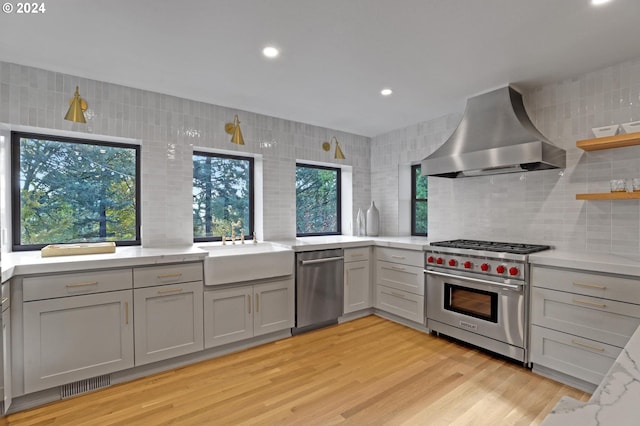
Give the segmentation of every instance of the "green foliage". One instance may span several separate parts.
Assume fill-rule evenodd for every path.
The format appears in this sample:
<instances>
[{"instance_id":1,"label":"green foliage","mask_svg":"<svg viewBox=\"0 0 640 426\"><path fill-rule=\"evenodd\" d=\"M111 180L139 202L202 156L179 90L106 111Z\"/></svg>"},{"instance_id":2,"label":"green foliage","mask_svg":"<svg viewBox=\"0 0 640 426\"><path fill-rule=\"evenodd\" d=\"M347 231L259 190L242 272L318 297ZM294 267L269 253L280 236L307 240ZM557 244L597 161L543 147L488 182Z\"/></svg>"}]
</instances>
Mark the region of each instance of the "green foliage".
<instances>
[{"instance_id":1,"label":"green foliage","mask_svg":"<svg viewBox=\"0 0 640 426\"><path fill-rule=\"evenodd\" d=\"M413 178L415 181L415 211L413 212L415 220L415 228L412 233L415 235L427 235L428 231L428 181L427 176L423 176L421 172L421 167L419 166L414 167L414 174Z\"/></svg>"},{"instance_id":2,"label":"green foliage","mask_svg":"<svg viewBox=\"0 0 640 426\"><path fill-rule=\"evenodd\" d=\"M19 142L20 156L20 193L21 245L33 245L87 241L123 241L136 240L136 149L82 143L54 141L22 137Z\"/></svg>"},{"instance_id":3,"label":"green foliage","mask_svg":"<svg viewBox=\"0 0 640 426\"><path fill-rule=\"evenodd\" d=\"M296 231L298 235L311 234L325 234L338 232L338 176L339 170L333 169L324 169L313 167L297 166L296 171Z\"/></svg>"},{"instance_id":4,"label":"green foliage","mask_svg":"<svg viewBox=\"0 0 640 426\"><path fill-rule=\"evenodd\" d=\"M224 235L230 236L232 224L241 221L242 228L234 228L237 236L243 228L245 236L249 236L251 231L250 227L251 189L250 175L252 164L251 160L247 160L220 156L195 154L193 158L193 229L195 238L220 237Z\"/></svg>"}]
</instances>

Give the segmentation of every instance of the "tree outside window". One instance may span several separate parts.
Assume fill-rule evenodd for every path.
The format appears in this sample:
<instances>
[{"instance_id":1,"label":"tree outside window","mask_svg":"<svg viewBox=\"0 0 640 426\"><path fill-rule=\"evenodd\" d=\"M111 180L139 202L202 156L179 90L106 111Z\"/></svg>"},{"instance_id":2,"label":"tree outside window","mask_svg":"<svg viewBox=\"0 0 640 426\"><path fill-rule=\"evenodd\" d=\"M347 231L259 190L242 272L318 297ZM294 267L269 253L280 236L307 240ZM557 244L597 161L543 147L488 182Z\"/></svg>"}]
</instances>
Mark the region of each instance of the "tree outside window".
<instances>
[{"instance_id":1,"label":"tree outside window","mask_svg":"<svg viewBox=\"0 0 640 426\"><path fill-rule=\"evenodd\" d=\"M233 228L235 235L239 237L242 230L248 238L254 231L253 186L254 162L253 158L209 153L195 151L193 158L193 221L194 241L220 241L223 235L230 237Z\"/></svg>"},{"instance_id":2,"label":"tree outside window","mask_svg":"<svg viewBox=\"0 0 640 426\"><path fill-rule=\"evenodd\" d=\"M13 132L12 137L12 178L13 250L33 250L55 243L94 242L113 241L120 245L140 244L139 183L139 146Z\"/></svg>"},{"instance_id":3,"label":"tree outside window","mask_svg":"<svg viewBox=\"0 0 640 426\"><path fill-rule=\"evenodd\" d=\"M412 165L412 193L411 198L412 202L411 215L411 231L412 235L421 236L426 236L428 233L428 182L427 177L422 175L421 170L421 165Z\"/></svg>"},{"instance_id":4,"label":"tree outside window","mask_svg":"<svg viewBox=\"0 0 640 426\"><path fill-rule=\"evenodd\" d=\"M339 168L302 164L296 164L296 230L297 236L329 235L339 235L341 231L341 176Z\"/></svg>"}]
</instances>

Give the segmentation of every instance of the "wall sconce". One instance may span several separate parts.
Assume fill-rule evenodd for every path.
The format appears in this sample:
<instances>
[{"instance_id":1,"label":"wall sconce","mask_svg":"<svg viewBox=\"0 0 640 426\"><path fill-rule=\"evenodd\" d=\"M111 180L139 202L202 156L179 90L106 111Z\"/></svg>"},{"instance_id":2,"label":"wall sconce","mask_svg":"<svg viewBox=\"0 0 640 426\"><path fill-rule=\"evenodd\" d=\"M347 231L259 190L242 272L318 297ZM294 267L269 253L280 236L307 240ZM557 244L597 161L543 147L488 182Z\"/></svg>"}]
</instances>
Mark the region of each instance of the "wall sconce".
<instances>
[{"instance_id":1,"label":"wall sconce","mask_svg":"<svg viewBox=\"0 0 640 426\"><path fill-rule=\"evenodd\" d=\"M241 131L240 126L240 122L236 113L233 123L225 123L225 132L232 135L231 142L240 145L244 145L244 140Z\"/></svg>"},{"instance_id":2,"label":"wall sconce","mask_svg":"<svg viewBox=\"0 0 640 426\"><path fill-rule=\"evenodd\" d=\"M86 123L84 113L87 109L87 102L79 96L79 87L77 86L73 97L70 101L70 106L64 118L66 120L74 122L82 123Z\"/></svg>"},{"instance_id":3,"label":"wall sconce","mask_svg":"<svg viewBox=\"0 0 640 426\"><path fill-rule=\"evenodd\" d=\"M336 159L345 159L345 157L339 145L337 138L334 135L330 141L331 142L326 141L322 143L322 147L324 151L330 151L332 142L335 141L335 145L336 145L334 157Z\"/></svg>"}]
</instances>

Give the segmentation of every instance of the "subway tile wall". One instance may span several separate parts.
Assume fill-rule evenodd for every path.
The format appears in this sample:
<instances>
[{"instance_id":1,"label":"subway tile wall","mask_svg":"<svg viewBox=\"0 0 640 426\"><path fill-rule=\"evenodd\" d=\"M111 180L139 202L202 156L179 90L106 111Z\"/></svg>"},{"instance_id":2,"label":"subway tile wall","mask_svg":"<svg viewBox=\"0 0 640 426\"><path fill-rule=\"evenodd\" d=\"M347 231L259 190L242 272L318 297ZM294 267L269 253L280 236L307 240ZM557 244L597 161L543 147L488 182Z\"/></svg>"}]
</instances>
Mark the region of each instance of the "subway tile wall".
<instances>
[{"instance_id":1,"label":"subway tile wall","mask_svg":"<svg viewBox=\"0 0 640 426\"><path fill-rule=\"evenodd\" d=\"M295 159L353 166L353 212L370 203L370 138L305 124L156 93L0 61L0 123L36 127L42 130L67 131L126 138L140 141L142 148L142 238L144 247L157 247L192 244L192 154L194 146L263 155L264 203L264 240L295 238ZM80 86L80 95L88 101L87 124L72 123L63 119L76 86ZM234 115L238 113L245 141L244 147L229 143L230 136L224 132L224 124L233 120ZM337 136L347 160L333 160L333 154L322 151L321 142ZM259 142L276 140L276 145L269 148L261 148Z\"/></svg>"},{"instance_id":2,"label":"subway tile wall","mask_svg":"<svg viewBox=\"0 0 640 426\"><path fill-rule=\"evenodd\" d=\"M429 239L470 238L551 244L559 249L640 256L640 200L606 201L579 201L574 198L576 193L609 191L609 179L640 177L640 146L590 152L585 152L575 147L576 140L592 138L591 128L640 120L640 58L574 77L522 91L525 105L533 122L547 138L567 151L567 168L563 171L556 170L460 179L431 178L429 182ZM398 170L425 157L443 143L457 126L462 114L456 113L374 137L372 141L371 153L372 157L371 194L381 212L381 225L383 234L398 235L400 222L410 218L398 217Z\"/></svg>"}]
</instances>

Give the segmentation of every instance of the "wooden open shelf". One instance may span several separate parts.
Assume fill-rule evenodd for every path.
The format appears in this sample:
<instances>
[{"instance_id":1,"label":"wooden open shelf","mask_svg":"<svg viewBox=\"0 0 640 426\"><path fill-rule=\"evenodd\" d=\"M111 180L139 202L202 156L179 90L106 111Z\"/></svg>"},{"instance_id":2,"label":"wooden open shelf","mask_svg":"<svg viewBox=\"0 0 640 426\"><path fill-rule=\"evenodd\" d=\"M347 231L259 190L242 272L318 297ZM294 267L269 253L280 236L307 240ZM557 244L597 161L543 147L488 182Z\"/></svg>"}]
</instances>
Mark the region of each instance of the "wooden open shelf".
<instances>
[{"instance_id":1,"label":"wooden open shelf","mask_svg":"<svg viewBox=\"0 0 640 426\"><path fill-rule=\"evenodd\" d=\"M634 199L640 199L640 190L635 192L620 192L598 193L592 193L576 194L576 200L611 200Z\"/></svg>"},{"instance_id":2,"label":"wooden open shelf","mask_svg":"<svg viewBox=\"0 0 640 426\"><path fill-rule=\"evenodd\" d=\"M640 132L635 132L635 133L616 135L616 136L596 138L577 141L576 146L586 151L602 150L606 149L640 145Z\"/></svg>"}]
</instances>

